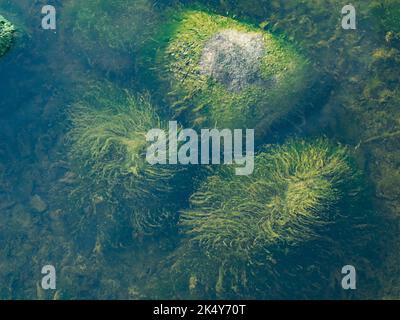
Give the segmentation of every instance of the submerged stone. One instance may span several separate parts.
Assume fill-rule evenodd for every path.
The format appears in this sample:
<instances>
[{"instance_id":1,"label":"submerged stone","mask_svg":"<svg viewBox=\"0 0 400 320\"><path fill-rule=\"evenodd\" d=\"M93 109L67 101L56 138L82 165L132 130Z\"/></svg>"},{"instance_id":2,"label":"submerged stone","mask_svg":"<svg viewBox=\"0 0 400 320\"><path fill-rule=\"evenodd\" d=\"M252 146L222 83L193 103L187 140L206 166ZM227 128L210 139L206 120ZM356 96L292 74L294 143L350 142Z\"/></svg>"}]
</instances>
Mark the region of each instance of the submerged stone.
<instances>
[{"instance_id":1,"label":"submerged stone","mask_svg":"<svg viewBox=\"0 0 400 320\"><path fill-rule=\"evenodd\" d=\"M32 209L34 211L38 213L42 213L46 211L48 207L47 205L39 195L35 195L31 198L30 202L30 206Z\"/></svg>"},{"instance_id":2,"label":"submerged stone","mask_svg":"<svg viewBox=\"0 0 400 320\"><path fill-rule=\"evenodd\" d=\"M206 44L203 50L200 62L200 73L209 76L225 85L230 91L240 91L250 84L264 84L261 75L261 70L262 58L265 52L262 34L241 32L233 29L222 31L213 36Z\"/></svg>"},{"instance_id":3,"label":"submerged stone","mask_svg":"<svg viewBox=\"0 0 400 320\"><path fill-rule=\"evenodd\" d=\"M272 123L284 117L291 111L299 108L301 99L313 80L313 73L308 62L292 45L260 28L225 17L200 11L189 10L177 13L170 24L161 27L158 44L162 45L152 50L159 52L156 62L159 68L150 67L158 71L160 81L164 84L165 94L177 116L181 116L191 125L203 127L234 128L258 128L256 135L270 127Z\"/></svg>"},{"instance_id":4,"label":"submerged stone","mask_svg":"<svg viewBox=\"0 0 400 320\"><path fill-rule=\"evenodd\" d=\"M191 207L181 213L181 225L193 243L196 243L216 259L225 259L233 257L237 259L248 259L252 256L279 243L290 245L299 245L318 236L320 228L334 221L339 211L338 204L343 197L348 197L349 186L355 183L357 176L346 148L331 143L323 138L312 142L297 140L291 141L281 146L271 147L264 150L255 157L255 172L247 177L234 176L234 172L229 168L222 169L220 174L210 177L191 197Z\"/></svg>"},{"instance_id":5,"label":"submerged stone","mask_svg":"<svg viewBox=\"0 0 400 320\"><path fill-rule=\"evenodd\" d=\"M88 88L88 93L73 104L71 111L71 117L72 127L68 135L70 143L69 152L74 171L79 179L77 189L79 207L90 206L100 216L104 216L104 225L100 226L106 240L116 233L130 225L134 237L140 237L170 227L175 221L176 204L172 203L168 198L180 188L174 187L175 180L182 167L165 165L153 166L146 161L146 151L149 144L146 140L146 133L153 128L161 128L165 125L159 118L147 95L139 96L134 96L126 91L107 83L99 83Z\"/></svg>"},{"instance_id":6,"label":"submerged stone","mask_svg":"<svg viewBox=\"0 0 400 320\"><path fill-rule=\"evenodd\" d=\"M201 183L190 199L189 207L181 212L180 219L181 230L185 233L186 239L174 254L174 263L170 278L182 287L186 287L187 293L193 299L206 296L222 298L237 297L241 294L254 296L254 288L261 288L262 295L279 294L283 280L288 274L293 280L293 271L299 267L296 261L294 270L289 261L296 257L299 251L312 252L317 241L330 240L329 231L335 223L343 224L343 217L349 214L349 208L344 204L356 201L360 196L360 177L347 148L330 142L325 139L318 139L313 141L291 140L284 144L264 148L255 156L255 172L248 177L236 176L230 168L224 167Z\"/></svg>"}]
</instances>

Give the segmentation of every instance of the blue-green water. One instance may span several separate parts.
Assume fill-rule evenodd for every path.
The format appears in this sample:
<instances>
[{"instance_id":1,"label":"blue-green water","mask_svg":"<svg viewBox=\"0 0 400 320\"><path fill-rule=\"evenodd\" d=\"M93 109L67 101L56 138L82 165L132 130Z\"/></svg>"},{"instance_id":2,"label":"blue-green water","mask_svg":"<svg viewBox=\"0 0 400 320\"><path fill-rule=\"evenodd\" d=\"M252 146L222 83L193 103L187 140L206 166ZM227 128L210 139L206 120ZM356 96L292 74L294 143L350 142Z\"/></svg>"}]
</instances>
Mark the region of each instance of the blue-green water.
<instances>
[{"instance_id":1,"label":"blue-green water","mask_svg":"<svg viewBox=\"0 0 400 320\"><path fill-rule=\"evenodd\" d=\"M341 27L340 1L287 1L286 5L278 1L116 1L112 3L99 0L83 5L78 0L54 1L0 0L0 13L15 25L18 30L12 48L0 60L0 299L150 299L161 298L340 299L379 299L400 297L399 214L400 153L398 146L400 117L399 110L400 33L399 24L399 4L395 1L373 1L369 4L357 6L357 29L344 31ZM237 262L237 268L249 278L241 279L238 287L228 275L220 282L220 272L211 262L181 254L186 238L177 225L150 236L131 230L125 208L125 199L98 201L91 188L91 202L74 192L80 188L77 170L69 155L70 141L65 137L71 129L70 111L73 105L91 90L90 82L107 82L134 95L147 91L160 116L168 121L171 116L169 102L153 68L149 66L155 59L157 45L152 42L172 11L192 6L257 25L295 46L310 62L318 74L318 81L305 92L301 110L275 122L268 134L257 141L257 145L282 144L290 137L311 139L323 136L348 146L363 177L361 201L340 204L341 215L337 222L325 230L323 235L299 247L281 246L265 266L255 268L249 263ZM196 166L183 174L184 190L177 184L165 207L173 203L175 219L179 219L179 212L188 208L190 196L211 173ZM41 29L41 7L51 3L57 10L57 27L55 31ZM343 290L341 268L345 265L355 265L357 272L357 290ZM41 268L53 264L57 272L57 289L43 291ZM209 269L209 282L193 285L197 264L205 265L199 274ZM118 40L106 23L116 24L121 30ZM177 256L185 261L177 265Z\"/></svg>"}]
</instances>

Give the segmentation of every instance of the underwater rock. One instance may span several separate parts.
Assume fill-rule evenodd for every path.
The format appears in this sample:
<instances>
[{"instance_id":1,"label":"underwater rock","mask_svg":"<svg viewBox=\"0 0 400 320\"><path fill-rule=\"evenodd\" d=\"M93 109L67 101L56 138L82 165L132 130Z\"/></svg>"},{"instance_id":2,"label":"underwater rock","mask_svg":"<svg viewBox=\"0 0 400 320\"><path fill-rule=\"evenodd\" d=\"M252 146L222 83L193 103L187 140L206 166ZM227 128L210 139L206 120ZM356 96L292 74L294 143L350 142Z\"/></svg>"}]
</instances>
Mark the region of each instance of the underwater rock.
<instances>
[{"instance_id":1,"label":"underwater rock","mask_svg":"<svg viewBox=\"0 0 400 320\"><path fill-rule=\"evenodd\" d=\"M250 84L262 83L261 74L261 60L265 52L263 38L261 34L253 33L240 32L236 30L223 30L211 38L205 45L200 62L200 73L209 76L225 85L230 91L240 91Z\"/></svg>"},{"instance_id":2,"label":"underwater rock","mask_svg":"<svg viewBox=\"0 0 400 320\"><path fill-rule=\"evenodd\" d=\"M225 259L224 255L248 258L257 250L262 250L274 244L299 244L315 237L317 228L335 220L331 213L333 208L343 195L346 185L354 179L355 172L349 160L346 148L334 145L322 139L311 143L293 140L282 146L267 148L255 157L255 172L247 178L235 176L231 169L223 169L219 175L211 176L203 186L190 197L191 208L182 212L180 222L186 234L195 242L214 253L217 259Z\"/></svg>"},{"instance_id":3,"label":"underwater rock","mask_svg":"<svg viewBox=\"0 0 400 320\"><path fill-rule=\"evenodd\" d=\"M42 213L46 211L48 207L47 205L39 195L34 195L30 200L30 206L32 210L38 213Z\"/></svg>"},{"instance_id":4,"label":"underwater rock","mask_svg":"<svg viewBox=\"0 0 400 320\"><path fill-rule=\"evenodd\" d=\"M255 135L260 135L269 128L272 123L286 116L290 111L300 108L300 101L305 91L313 81L314 75L307 60L292 45L260 28L225 17L205 12L188 10L175 14L170 23L162 27L159 32L158 43L149 45L155 52L159 52L155 60L156 68L150 65L146 68L157 69L165 94L176 114L186 120L190 125L223 128L259 128Z\"/></svg>"},{"instance_id":5,"label":"underwater rock","mask_svg":"<svg viewBox=\"0 0 400 320\"><path fill-rule=\"evenodd\" d=\"M78 186L74 193L79 197L76 202L80 209L92 204L96 209L100 204L94 199L100 199L106 208L105 219L99 219L99 224L106 228L113 223L129 225L138 237L169 226L174 223L175 205L167 199L173 192L177 192L180 188L172 186L174 182L179 186L181 182L175 182L176 174L181 171L181 167L164 165L152 166L146 161L146 152L148 145L146 134L151 129L164 127L146 95L137 97L130 94L126 91L107 84L100 84L90 88L86 96L82 98L72 106L71 115L72 127L69 134L70 146L70 155L74 170L79 178ZM120 217L111 217L109 213L116 211ZM113 204L117 206L118 210L109 207ZM100 216L103 210L97 210Z\"/></svg>"},{"instance_id":6,"label":"underwater rock","mask_svg":"<svg viewBox=\"0 0 400 320\"><path fill-rule=\"evenodd\" d=\"M15 31L15 27L7 20L1 15L0 16L0 57L4 55L9 49L13 40L13 36Z\"/></svg>"},{"instance_id":7,"label":"underwater rock","mask_svg":"<svg viewBox=\"0 0 400 320\"><path fill-rule=\"evenodd\" d=\"M340 209L344 200L357 197L359 192L359 175L350 158L347 148L332 143L324 139L319 139L314 141L292 140L281 146L267 147L255 157L255 172L248 177L235 176L234 171L229 168L222 168L218 174L209 177L190 198L190 207L181 213L180 224L186 239L176 253L171 276L182 290L197 292L194 297L206 295L212 297L237 297L240 291L257 287L256 283L263 283L265 294L279 294L275 290L279 290L280 278L285 271L277 270L277 264L285 257L317 239L323 241L326 230L341 216ZM276 286L268 293L266 289L269 285ZM254 296L254 292L250 289L250 296Z\"/></svg>"}]
</instances>

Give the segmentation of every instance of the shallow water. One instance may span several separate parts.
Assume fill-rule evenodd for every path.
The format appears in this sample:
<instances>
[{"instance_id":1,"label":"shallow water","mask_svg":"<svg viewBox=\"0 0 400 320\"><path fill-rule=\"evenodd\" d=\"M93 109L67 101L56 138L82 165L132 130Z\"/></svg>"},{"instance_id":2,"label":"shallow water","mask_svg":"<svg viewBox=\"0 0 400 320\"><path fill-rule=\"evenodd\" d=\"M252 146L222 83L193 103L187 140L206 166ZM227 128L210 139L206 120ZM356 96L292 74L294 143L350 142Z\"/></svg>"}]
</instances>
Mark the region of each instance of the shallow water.
<instances>
[{"instance_id":1,"label":"shallow water","mask_svg":"<svg viewBox=\"0 0 400 320\"><path fill-rule=\"evenodd\" d=\"M168 15L168 10L195 3L204 9L258 24L268 20L267 30L283 37L300 48L321 74L318 83L310 88L302 102L304 109L277 122L258 144L281 144L289 137L308 138L326 136L347 145L354 151L358 167L364 171L365 202L341 205L352 210L348 217L328 230L326 238L314 241L304 249L296 249L293 255L281 257L278 267L289 271L278 282L261 289L248 288L241 293L234 290L215 293L193 293L193 298L365 299L400 298L398 238L400 206L398 190L400 160L397 140L399 128L398 98L389 96L399 87L399 79L392 79L389 69L399 70L399 58L372 65L373 52L388 45L384 40L386 32L373 25L375 11L367 12L360 9L360 38L327 29L318 30L318 22L340 20L339 1L329 1L331 8L316 1L314 8L288 6L280 8L275 1L236 1L185 1L179 2L133 1L129 6L148 13L146 24L131 10L121 10L120 24L137 28L135 43L123 50L117 50L103 45L101 36L92 42L78 40L81 32L84 40L87 34L77 29L67 7L79 10L79 1L49 1L57 8L57 30L53 31L41 29L41 9L48 1L0 0L0 13L18 27L17 38L10 52L0 58L0 299L104 299L187 298L187 288L173 287L165 279L173 254L184 238L174 228L152 237L134 233L126 226L127 216L107 202L87 203L76 209L67 195L76 188L76 177L68 157L68 143L64 137L71 127L68 113L72 103L80 99L91 81L106 81L134 93L149 91L160 115L170 117L170 111L152 72L143 70L144 53L140 43L154 36L153 31ZM195 167L187 171L185 180L191 181L184 191L176 192L173 202L179 204L179 210L187 208L190 195L209 172ZM348 264L357 266L358 290L342 290L341 285L341 267ZM41 268L49 263L57 269L57 290L41 289ZM113 15L113 7L103 3L104 15ZM333 47L331 56L322 50L326 41ZM117 221L114 226L104 219L112 212ZM46 208L38 211L35 194ZM378 84L372 86L367 80L375 77ZM147 26L150 32L138 35ZM394 41L393 51L400 49ZM88 24L80 28L91 28ZM260 278L265 275L257 271Z\"/></svg>"}]
</instances>

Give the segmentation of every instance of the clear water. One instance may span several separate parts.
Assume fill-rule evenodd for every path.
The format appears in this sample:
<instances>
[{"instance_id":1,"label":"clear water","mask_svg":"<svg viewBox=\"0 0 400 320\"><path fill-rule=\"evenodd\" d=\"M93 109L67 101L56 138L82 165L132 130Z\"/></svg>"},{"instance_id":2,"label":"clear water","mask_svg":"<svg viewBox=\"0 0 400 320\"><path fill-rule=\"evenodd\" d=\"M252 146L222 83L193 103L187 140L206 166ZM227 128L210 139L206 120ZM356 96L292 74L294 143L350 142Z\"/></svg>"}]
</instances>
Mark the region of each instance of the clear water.
<instances>
[{"instance_id":1,"label":"clear water","mask_svg":"<svg viewBox=\"0 0 400 320\"><path fill-rule=\"evenodd\" d=\"M165 279L165 270L170 267L171 255L179 245L181 237L176 231L149 238L135 237L127 230L109 231L121 245L104 245L100 254L96 250L96 239L103 226L102 215L88 214L87 208L70 211L67 195L74 186L68 183L71 173L65 137L70 125L67 115L71 104L90 79L106 80L135 92L150 91L160 108L160 114L167 114L158 87L152 87L151 74L144 74L138 63L143 57L133 49L129 55L121 54L110 60L114 52L106 51L100 46L89 50L76 41L77 33L63 7L72 2L79 8L78 1L50 1L57 9L57 31L41 29L41 8L48 1L0 0L0 12L19 28L18 36L12 49L0 59L0 170L0 236L0 299L103 299L186 298L186 288L172 287ZM343 69L341 63L347 64L348 79L355 75L365 79L372 75L364 62L370 55L352 54L353 47L372 48L368 41L357 42L353 46L350 35L348 45L344 45L341 55L333 48L332 57L321 58L315 51L308 58L324 69L330 69L322 78L317 90L309 93L310 108L277 124L263 143L282 143L289 136L303 137L326 136L351 146L356 151L358 164L364 171L368 202L353 208L354 212L347 222L330 229L329 241L314 242L306 249L297 251L280 266L296 273L282 278L282 290L276 291L267 287L262 291L249 289L241 293L227 291L221 296L229 298L271 298L286 299L319 298L352 299L399 297L399 200L396 195L378 193L386 176L394 176L388 170L398 171L399 165L397 137L377 141L380 146L359 143L368 138L398 131L398 113L393 112L397 107L391 99L381 113L392 113L393 122L387 121L370 132L359 124L366 117L376 117L365 105L360 109L344 104L342 99L352 84L334 76L330 63L334 60L340 73ZM256 7L251 1L242 0L236 5L231 1L199 1L205 9L256 22L283 20L297 10L281 11L272 5L276 2L260 1ZM341 267L348 264L357 266L358 290L342 290L341 285ZM41 268L48 264L54 265L58 273L57 290L42 290L41 285ZM151 10L159 17L155 24L164 23L162 14L178 5L188 5L189 0L179 4L172 1L153 1ZM371 40L385 36L363 16L359 26ZM310 11L312 22L317 24L330 14L340 16L337 1L329 1L333 8L322 10L320 18ZM302 43L303 39L296 39L297 24L293 21L293 29L286 25L271 31L288 36L290 41ZM43 212L34 212L31 202L34 195L39 195L48 208ZM179 195L174 201L186 208L189 194L194 190L187 190L186 199ZM394 90L399 84L397 80L381 84L380 91L386 87ZM313 36L325 40L324 33L331 30L319 30ZM203 296L194 294L195 298L219 298L211 293ZM204 173L195 170L188 175L195 175L199 181ZM360 95L356 101L367 99ZM356 89L354 95L364 91ZM104 4L105 13L110 9ZM392 67L398 69L398 61ZM332 255L330 250L339 250ZM324 6L316 2L315 6Z\"/></svg>"}]
</instances>

